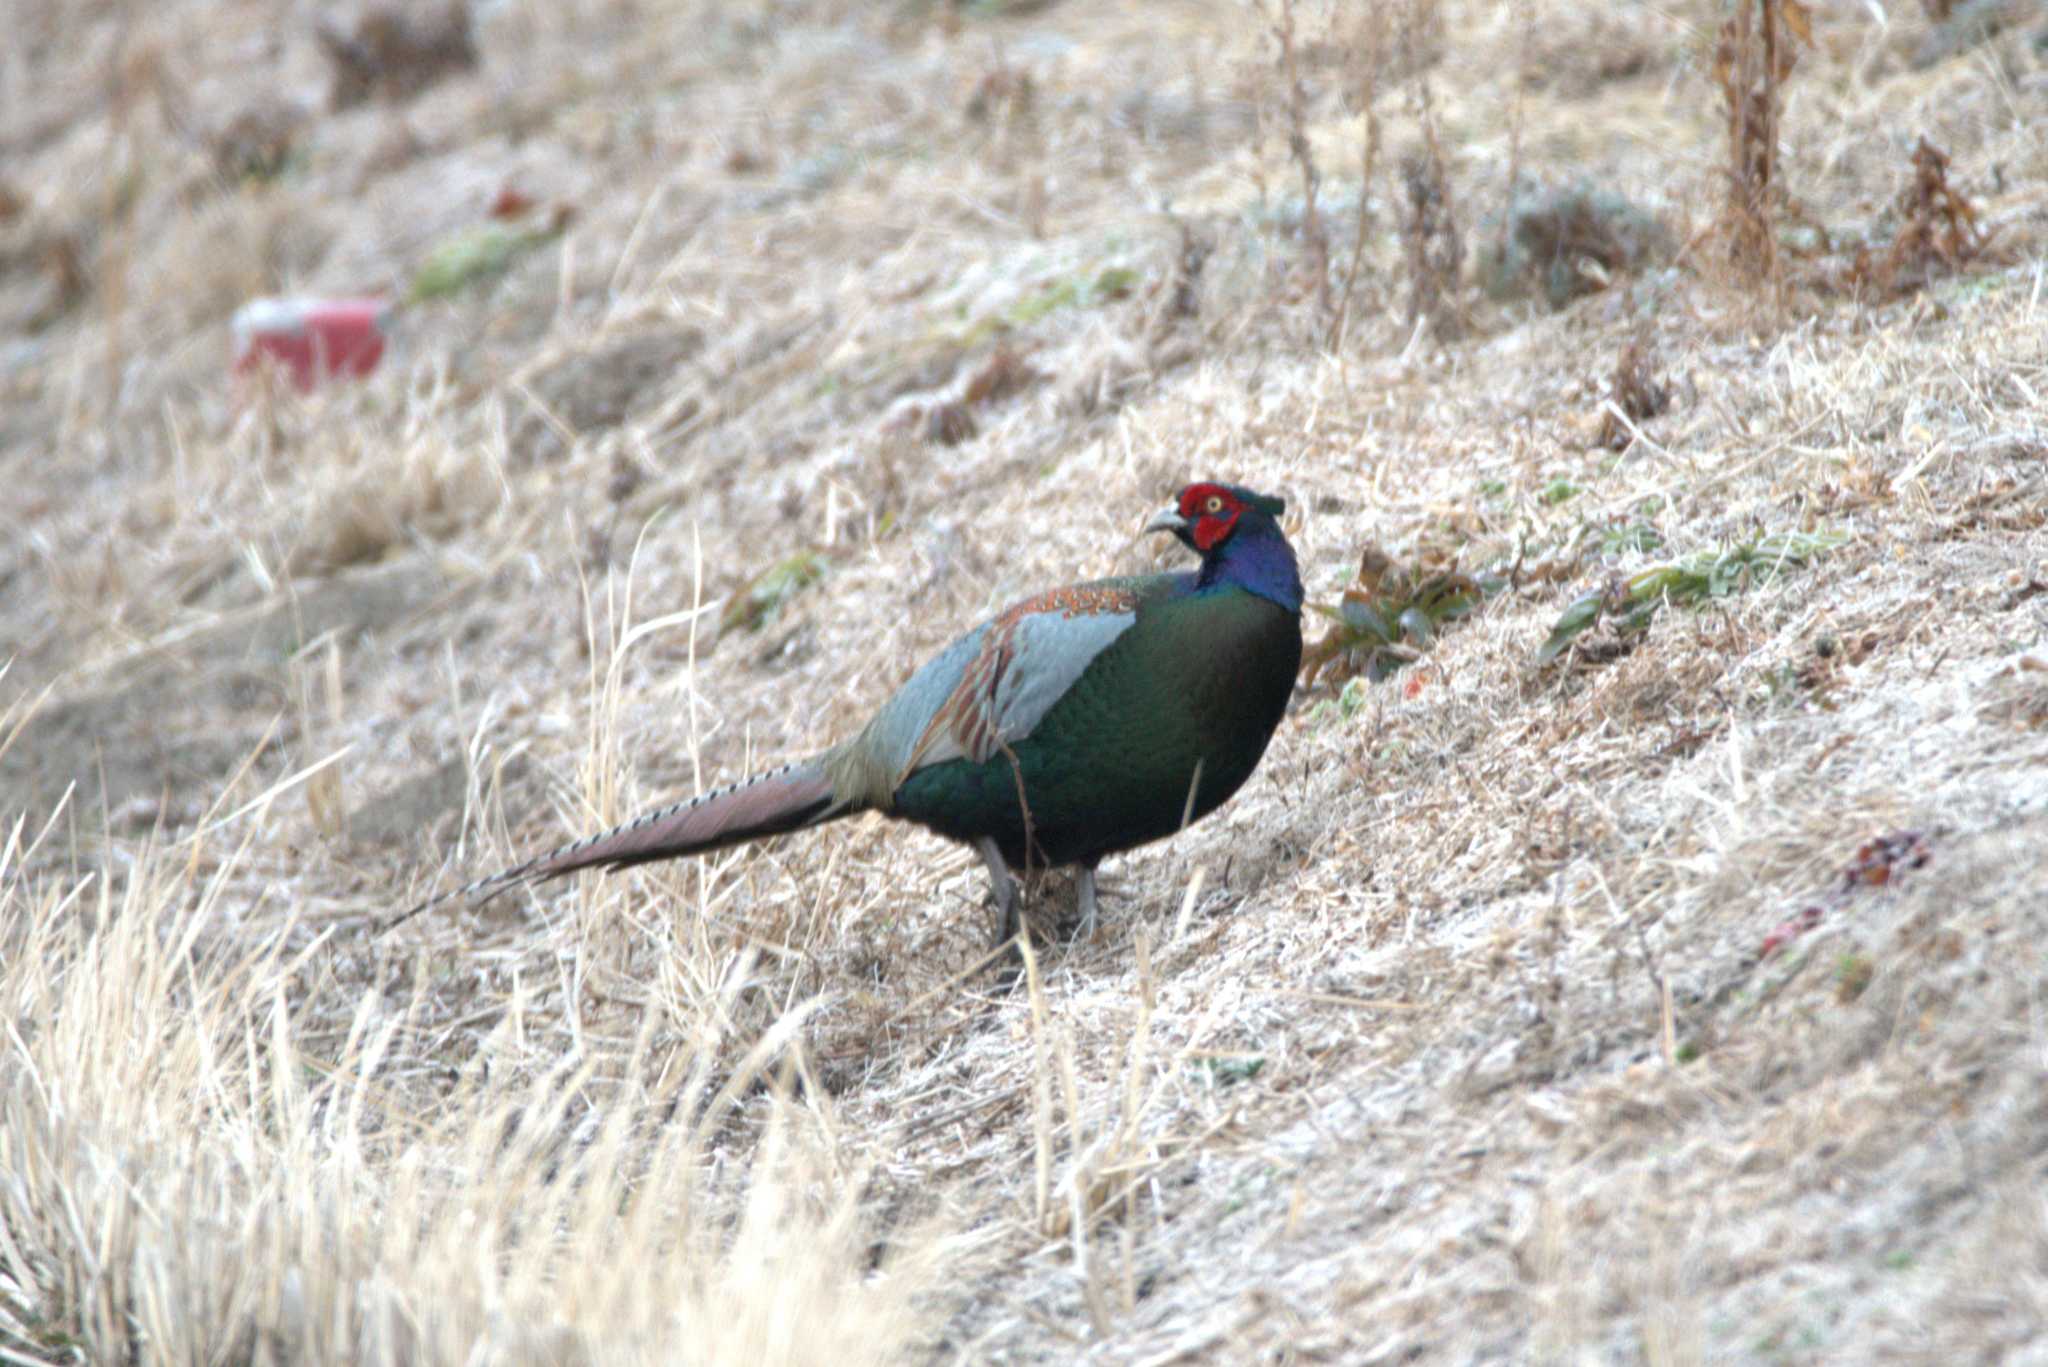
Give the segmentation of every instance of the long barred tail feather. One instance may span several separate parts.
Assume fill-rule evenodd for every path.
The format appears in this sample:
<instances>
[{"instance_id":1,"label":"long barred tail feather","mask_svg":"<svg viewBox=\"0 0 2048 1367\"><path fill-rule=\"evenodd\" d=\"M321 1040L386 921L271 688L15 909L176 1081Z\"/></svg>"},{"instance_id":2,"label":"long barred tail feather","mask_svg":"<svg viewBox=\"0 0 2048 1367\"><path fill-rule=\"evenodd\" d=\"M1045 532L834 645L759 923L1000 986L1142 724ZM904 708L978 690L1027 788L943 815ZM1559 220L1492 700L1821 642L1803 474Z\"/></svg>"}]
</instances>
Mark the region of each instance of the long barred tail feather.
<instances>
[{"instance_id":1,"label":"long barred tail feather","mask_svg":"<svg viewBox=\"0 0 2048 1367\"><path fill-rule=\"evenodd\" d=\"M850 807L835 801L831 781L820 759L793 763L643 814L635 820L561 847L524 863L430 898L387 920L377 929L380 934L450 901L474 898L479 906L515 887L562 876L591 866L614 870L652 861L701 854L815 825L848 814Z\"/></svg>"}]
</instances>

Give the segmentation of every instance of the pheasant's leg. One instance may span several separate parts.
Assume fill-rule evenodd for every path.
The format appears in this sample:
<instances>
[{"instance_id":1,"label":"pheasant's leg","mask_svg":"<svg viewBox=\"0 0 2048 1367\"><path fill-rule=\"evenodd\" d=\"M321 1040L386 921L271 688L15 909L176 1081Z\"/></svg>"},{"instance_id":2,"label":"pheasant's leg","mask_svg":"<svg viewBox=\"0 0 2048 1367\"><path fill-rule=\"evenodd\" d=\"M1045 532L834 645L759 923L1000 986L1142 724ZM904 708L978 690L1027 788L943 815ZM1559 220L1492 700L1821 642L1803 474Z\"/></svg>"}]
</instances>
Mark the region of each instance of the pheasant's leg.
<instances>
[{"instance_id":1,"label":"pheasant's leg","mask_svg":"<svg viewBox=\"0 0 2048 1367\"><path fill-rule=\"evenodd\" d=\"M998 908L999 922L994 945L999 948L1014 938L1019 930L1019 899L1018 888L996 843L992 838L984 838L975 844L987 867Z\"/></svg>"},{"instance_id":2,"label":"pheasant's leg","mask_svg":"<svg viewBox=\"0 0 2048 1367\"><path fill-rule=\"evenodd\" d=\"M1083 865L1078 874L1077 885L1080 922L1078 937L1082 939L1092 939L1096 933L1098 908L1094 865Z\"/></svg>"}]
</instances>

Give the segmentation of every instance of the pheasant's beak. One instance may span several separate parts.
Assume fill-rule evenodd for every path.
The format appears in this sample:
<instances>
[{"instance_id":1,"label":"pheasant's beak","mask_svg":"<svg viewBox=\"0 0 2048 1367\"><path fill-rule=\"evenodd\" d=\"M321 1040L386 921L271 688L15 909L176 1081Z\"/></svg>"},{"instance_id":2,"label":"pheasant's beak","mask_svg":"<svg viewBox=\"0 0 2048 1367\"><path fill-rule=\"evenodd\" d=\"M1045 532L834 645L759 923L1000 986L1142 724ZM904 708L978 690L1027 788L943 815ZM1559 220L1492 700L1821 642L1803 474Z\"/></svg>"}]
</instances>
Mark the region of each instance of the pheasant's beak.
<instances>
[{"instance_id":1,"label":"pheasant's beak","mask_svg":"<svg viewBox=\"0 0 2048 1367\"><path fill-rule=\"evenodd\" d=\"M1168 505L1157 512L1143 529L1145 533L1160 532L1170 532L1180 535L1187 531L1189 524L1174 505Z\"/></svg>"}]
</instances>

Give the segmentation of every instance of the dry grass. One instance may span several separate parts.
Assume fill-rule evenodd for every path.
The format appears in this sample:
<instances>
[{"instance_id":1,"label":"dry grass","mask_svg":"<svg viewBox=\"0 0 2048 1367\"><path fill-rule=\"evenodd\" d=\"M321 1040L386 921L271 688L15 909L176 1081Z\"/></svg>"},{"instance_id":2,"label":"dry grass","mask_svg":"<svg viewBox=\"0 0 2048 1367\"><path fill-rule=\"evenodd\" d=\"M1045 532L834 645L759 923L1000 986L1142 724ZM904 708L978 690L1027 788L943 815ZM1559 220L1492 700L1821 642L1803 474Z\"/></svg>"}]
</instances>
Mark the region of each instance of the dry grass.
<instances>
[{"instance_id":1,"label":"dry grass","mask_svg":"<svg viewBox=\"0 0 2048 1367\"><path fill-rule=\"evenodd\" d=\"M1425 165L1465 226L1507 198L1506 174L1621 192L1692 242L1726 197L1727 115L1712 73L1720 6L1420 5L915 6L497 5L476 26L479 62L400 102L307 111L237 184L207 136L282 89L324 106L325 61L305 16L269 0L161 6L25 4L0 73L0 1360L466 1361L1953 1360L2020 1352L2046 1312L2041 1010L2048 925L2047 73L2025 22L1922 70L1923 16L1817 4L1796 77L1778 89L1771 176L1836 253L1777 219L1785 285L1765 301L1694 251L1556 310L1486 300L1452 264L1424 284L1450 329L1413 327L1404 164ZM1014 992L975 974L989 917L972 855L873 819L685 866L643 869L369 932L422 891L843 735L927 653L1026 589L1156 563L1130 530L1166 491L1199 474L1284 492L1313 600L1335 604L1369 546L1418 573L1497 574L1510 584L1390 677L1306 688L1253 784L1210 822L1108 868L1099 940L1041 949ZM406 311L386 367L361 387L300 398L225 383L226 318L252 290L403 291L430 252L476 228L504 188L574 214L501 276ZM1620 578L1790 532L1842 538L1825 557L1537 665L1566 605ZM1981 259L1880 299L1836 289L1850 259L1894 242L1923 137L1989 244ZM1931 861L1883 886L1833 891L1861 845L1918 830ZM806 572L759 612L726 606L797 562ZM1664 405L1630 401L1627 356L1650 357ZM1773 930L1824 902L1806 933L1764 957Z\"/></svg>"}]
</instances>

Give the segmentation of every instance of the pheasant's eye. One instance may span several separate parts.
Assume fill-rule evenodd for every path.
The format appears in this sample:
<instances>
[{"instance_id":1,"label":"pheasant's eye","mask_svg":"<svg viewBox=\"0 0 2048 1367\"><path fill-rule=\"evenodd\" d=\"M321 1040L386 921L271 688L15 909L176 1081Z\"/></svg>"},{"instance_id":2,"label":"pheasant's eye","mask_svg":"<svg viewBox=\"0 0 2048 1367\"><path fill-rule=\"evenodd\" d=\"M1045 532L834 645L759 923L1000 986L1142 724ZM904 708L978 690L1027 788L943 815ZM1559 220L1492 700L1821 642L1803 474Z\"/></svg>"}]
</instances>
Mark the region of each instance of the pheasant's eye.
<instances>
[{"instance_id":1,"label":"pheasant's eye","mask_svg":"<svg viewBox=\"0 0 2048 1367\"><path fill-rule=\"evenodd\" d=\"M1224 503L1221 497L1216 495L1211 495L1205 501L1204 508L1206 513L1212 515L1218 514L1224 509Z\"/></svg>"}]
</instances>

